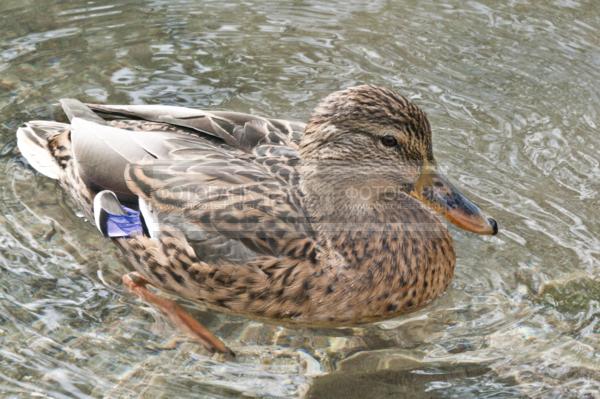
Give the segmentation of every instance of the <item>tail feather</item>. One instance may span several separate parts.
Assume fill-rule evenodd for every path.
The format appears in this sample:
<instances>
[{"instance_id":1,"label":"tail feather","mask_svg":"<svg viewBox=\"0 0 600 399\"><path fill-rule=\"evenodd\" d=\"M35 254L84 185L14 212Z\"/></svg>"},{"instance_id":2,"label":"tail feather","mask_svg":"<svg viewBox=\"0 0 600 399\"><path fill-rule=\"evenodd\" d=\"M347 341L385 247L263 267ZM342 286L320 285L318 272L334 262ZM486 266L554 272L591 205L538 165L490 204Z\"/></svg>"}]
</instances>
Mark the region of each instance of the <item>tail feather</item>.
<instances>
[{"instance_id":1,"label":"tail feather","mask_svg":"<svg viewBox=\"0 0 600 399\"><path fill-rule=\"evenodd\" d=\"M69 124L50 121L32 121L27 123L17 131L17 140L19 149L31 166L39 172L53 179L58 179L71 155L71 144L69 135L59 136L63 133L69 133L71 128ZM60 102L65 113L70 121L76 118L102 125L106 125L105 121L84 104L76 99L61 99Z\"/></svg>"},{"instance_id":2,"label":"tail feather","mask_svg":"<svg viewBox=\"0 0 600 399\"><path fill-rule=\"evenodd\" d=\"M60 102L63 110L67 116L70 122L75 118L81 118L93 122L104 125L107 123L102 118L97 115L86 105L78 100L74 99L61 99Z\"/></svg>"},{"instance_id":3,"label":"tail feather","mask_svg":"<svg viewBox=\"0 0 600 399\"><path fill-rule=\"evenodd\" d=\"M61 169L57 159L52 153L49 143L52 139L60 134L69 131L69 125L67 124L49 121L32 121L25 124L25 126L19 128L17 132L17 143L19 149L31 166L39 172L52 179L58 179L61 173Z\"/></svg>"}]
</instances>

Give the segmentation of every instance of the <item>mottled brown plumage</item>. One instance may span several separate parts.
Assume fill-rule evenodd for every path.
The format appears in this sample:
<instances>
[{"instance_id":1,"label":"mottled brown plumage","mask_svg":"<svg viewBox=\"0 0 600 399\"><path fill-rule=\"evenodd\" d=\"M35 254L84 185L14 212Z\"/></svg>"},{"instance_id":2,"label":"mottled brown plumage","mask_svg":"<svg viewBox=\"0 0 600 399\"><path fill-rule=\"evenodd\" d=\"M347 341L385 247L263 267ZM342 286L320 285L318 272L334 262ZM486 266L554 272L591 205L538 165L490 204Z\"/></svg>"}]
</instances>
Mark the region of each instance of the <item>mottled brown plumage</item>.
<instances>
[{"instance_id":1,"label":"mottled brown plumage","mask_svg":"<svg viewBox=\"0 0 600 399\"><path fill-rule=\"evenodd\" d=\"M331 94L318 105L307 124L226 112L210 112L176 107L85 105L72 100L62 102L72 125L33 121L19 131L19 147L37 169L58 180L88 215L92 216L92 199L99 190L112 190L127 206L146 208L144 215L149 234L114 239L136 270L155 286L223 311L308 325L350 325L389 318L422 306L445 291L453 276L455 256L450 235L433 211L437 210L458 225L479 233L494 234L497 226L435 172L430 125L424 113L409 100L389 90L373 86L358 86ZM44 168L34 161L45 157L31 149L36 146L49 154L57 163Z\"/></svg>"}]
</instances>

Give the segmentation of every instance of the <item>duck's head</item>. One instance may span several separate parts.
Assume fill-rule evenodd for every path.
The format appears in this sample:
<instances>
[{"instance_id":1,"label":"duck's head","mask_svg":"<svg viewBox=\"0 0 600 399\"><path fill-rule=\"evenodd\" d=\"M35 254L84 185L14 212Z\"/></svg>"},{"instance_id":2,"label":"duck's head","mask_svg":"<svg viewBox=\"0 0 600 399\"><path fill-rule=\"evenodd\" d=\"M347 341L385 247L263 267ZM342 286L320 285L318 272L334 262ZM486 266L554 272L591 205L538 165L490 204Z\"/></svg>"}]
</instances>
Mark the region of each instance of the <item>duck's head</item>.
<instances>
[{"instance_id":1,"label":"duck's head","mask_svg":"<svg viewBox=\"0 0 600 399\"><path fill-rule=\"evenodd\" d=\"M365 201L376 206L409 196L423 203L460 228L479 234L496 234L498 230L496 221L486 215L441 174L437 170L432 148L431 128L425 113L406 98L388 89L369 85L361 85L330 94L317 106L308 123L300 147L300 153L305 163L310 165L308 175L324 177L313 181L321 185L320 191L333 191Z\"/></svg>"}]
</instances>

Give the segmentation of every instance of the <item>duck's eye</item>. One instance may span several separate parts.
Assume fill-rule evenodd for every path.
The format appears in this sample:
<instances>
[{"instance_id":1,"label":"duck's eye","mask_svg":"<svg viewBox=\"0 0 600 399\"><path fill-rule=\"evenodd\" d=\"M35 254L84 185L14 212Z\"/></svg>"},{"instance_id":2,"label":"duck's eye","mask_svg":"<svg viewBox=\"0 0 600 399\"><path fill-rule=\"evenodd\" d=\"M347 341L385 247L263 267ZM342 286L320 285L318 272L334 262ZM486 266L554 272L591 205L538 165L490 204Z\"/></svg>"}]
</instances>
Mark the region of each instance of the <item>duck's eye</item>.
<instances>
[{"instance_id":1,"label":"duck's eye","mask_svg":"<svg viewBox=\"0 0 600 399\"><path fill-rule=\"evenodd\" d=\"M393 147L397 145L398 143L395 137L391 135L386 135L381 138L381 140L382 144L388 147Z\"/></svg>"}]
</instances>

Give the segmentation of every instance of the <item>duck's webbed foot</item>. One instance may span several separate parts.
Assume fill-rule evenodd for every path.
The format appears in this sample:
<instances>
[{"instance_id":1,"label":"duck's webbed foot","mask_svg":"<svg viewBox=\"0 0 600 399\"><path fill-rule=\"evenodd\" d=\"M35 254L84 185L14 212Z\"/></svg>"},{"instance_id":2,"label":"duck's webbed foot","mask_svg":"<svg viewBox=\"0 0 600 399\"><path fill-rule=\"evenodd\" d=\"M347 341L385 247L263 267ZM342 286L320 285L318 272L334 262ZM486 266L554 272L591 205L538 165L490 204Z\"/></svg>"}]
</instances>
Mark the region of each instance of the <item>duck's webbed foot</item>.
<instances>
[{"instance_id":1,"label":"duck's webbed foot","mask_svg":"<svg viewBox=\"0 0 600 399\"><path fill-rule=\"evenodd\" d=\"M231 356L235 356L234 352L229 349L225 344L205 327L197 321L184 309L174 301L161 297L151 292L146 286L152 284L135 271L124 275L122 278L124 284L131 292L135 294L143 300L154 305L169 317L175 325L184 331L211 352L220 352Z\"/></svg>"}]
</instances>

